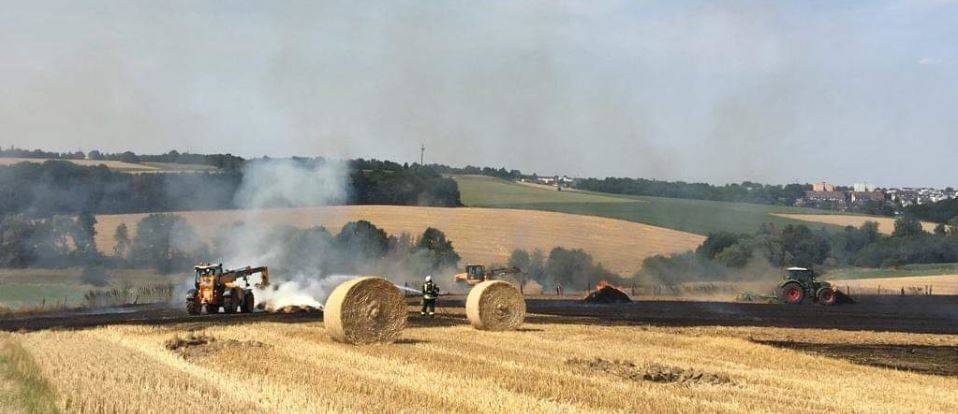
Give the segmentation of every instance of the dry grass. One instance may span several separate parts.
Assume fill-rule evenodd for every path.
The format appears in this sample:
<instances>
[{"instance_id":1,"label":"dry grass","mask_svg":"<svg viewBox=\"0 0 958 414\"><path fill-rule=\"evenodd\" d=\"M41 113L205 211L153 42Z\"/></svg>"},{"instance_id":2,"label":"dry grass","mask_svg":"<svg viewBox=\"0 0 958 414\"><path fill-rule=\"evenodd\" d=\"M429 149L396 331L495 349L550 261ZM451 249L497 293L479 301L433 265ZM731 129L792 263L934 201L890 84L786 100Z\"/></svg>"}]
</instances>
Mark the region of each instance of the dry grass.
<instances>
[{"instance_id":1,"label":"dry grass","mask_svg":"<svg viewBox=\"0 0 958 414\"><path fill-rule=\"evenodd\" d=\"M879 232L886 234L891 234L894 230L894 226L895 218L889 217L849 215L810 214L792 214L772 213L772 215L799 220L818 223L832 224L834 225L859 227L866 222L871 221L879 223ZM929 222L922 222L922 226L925 231L932 232L937 224Z\"/></svg>"},{"instance_id":2,"label":"dry grass","mask_svg":"<svg viewBox=\"0 0 958 414\"><path fill-rule=\"evenodd\" d=\"M21 413L54 414L58 413L55 396L50 385L43 377L33 357L11 334L0 334L0 377L0 412L7 413Z\"/></svg>"},{"instance_id":3,"label":"dry grass","mask_svg":"<svg viewBox=\"0 0 958 414\"><path fill-rule=\"evenodd\" d=\"M43 332L17 335L58 391L60 406L70 412L459 412L789 412L793 413L954 412L958 409L958 379L917 374L852 364L845 361L752 343L746 338L763 333L770 338L803 335L824 340L956 342L949 336L742 328L660 328L541 324L520 332L481 332L464 325L407 329L399 344L356 347L332 342L318 322L297 324L263 323L205 328L204 334L216 338L207 351L186 353L164 347L166 340L183 333L186 327L147 327L119 326L68 332ZM648 367L701 374L724 381L660 383L607 370L588 370L573 362L603 360L631 367Z\"/></svg>"},{"instance_id":4,"label":"dry grass","mask_svg":"<svg viewBox=\"0 0 958 414\"><path fill-rule=\"evenodd\" d=\"M447 233L465 263L505 263L514 248L528 249L541 248L547 253L553 247L581 248L593 254L596 259L612 270L624 274L630 274L641 268L642 260L651 255L685 251L696 247L704 240L704 236L626 221L598 217L539 211L477 208L447 208L392 206L339 206L284 209L178 212L202 235L214 235L217 229L239 221L251 223L292 225L303 227L322 225L336 233L347 221L366 219L392 234L407 233L418 236L429 225ZM97 244L103 252L112 252L114 229L123 222L133 231L144 214L121 214L97 216Z\"/></svg>"},{"instance_id":5,"label":"dry grass","mask_svg":"<svg viewBox=\"0 0 958 414\"><path fill-rule=\"evenodd\" d=\"M942 295L958 295L958 275L936 275L932 276L918 276L862 279L836 280L830 282L842 288L849 286L853 294L857 292L866 293L877 293L879 286L883 293L900 293L903 288L906 294L926 293L926 287L930 286L933 294Z\"/></svg>"}]
</instances>

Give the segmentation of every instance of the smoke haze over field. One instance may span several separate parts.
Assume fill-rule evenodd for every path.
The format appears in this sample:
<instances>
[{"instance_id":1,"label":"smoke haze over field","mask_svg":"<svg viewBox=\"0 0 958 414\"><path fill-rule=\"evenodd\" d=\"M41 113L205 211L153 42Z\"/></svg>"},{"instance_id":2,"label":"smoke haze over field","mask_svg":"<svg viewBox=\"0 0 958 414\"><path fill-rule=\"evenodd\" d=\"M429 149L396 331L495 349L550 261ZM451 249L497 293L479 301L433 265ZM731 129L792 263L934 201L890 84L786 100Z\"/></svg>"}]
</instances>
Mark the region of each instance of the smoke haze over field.
<instances>
[{"instance_id":1,"label":"smoke haze over field","mask_svg":"<svg viewBox=\"0 0 958 414\"><path fill-rule=\"evenodd\" d=\"M0 16L0 119L4 145L61 150L230 152L246 156L318 155L416 161L420 142L427 146L426 162L502 166L547 174L608 175L721 182L748 180L773 183L826 180L842 183L866 181L884 185L957 185L958 119L958 2L946 0L911 1L791 2L576 2L289 2L280 6L267 2L5 1Z\"/></svg>"}]
</instances>

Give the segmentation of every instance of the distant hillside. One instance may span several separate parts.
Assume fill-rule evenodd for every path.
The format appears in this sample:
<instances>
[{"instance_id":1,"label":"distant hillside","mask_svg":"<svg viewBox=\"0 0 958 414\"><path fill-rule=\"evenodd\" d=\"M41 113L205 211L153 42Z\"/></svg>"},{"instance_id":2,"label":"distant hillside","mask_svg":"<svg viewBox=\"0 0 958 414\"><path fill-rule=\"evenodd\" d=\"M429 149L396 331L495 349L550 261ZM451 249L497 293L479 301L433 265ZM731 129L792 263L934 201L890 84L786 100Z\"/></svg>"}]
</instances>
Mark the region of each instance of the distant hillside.
<instances>
[{"instance_id":1,"label":"distant hillside","mask_svg":"<svg viewBox=\"0 0 958 414\"><path fill-rule=\"evenodd\" d=\"M553 247L578 248L584 249L607 268L624 275L630 275L641 268L643 260L648 256L681 252L693 249L705 239L701 236L657 227L611 219L546 212L468 208L450 208L399 206L337 206L248 210L233 210L178 212L201 236L209 239L236 222L256 223L264 226L287 225L305 228L320 225L335 231L351 220L368 220L392 234L420 234L429 226L445 232L462 258L461 266L470 263L506 263L514 249L542 249L547 255ZM136 225L147 214L97 215L97 247L105 254L112 252L115 242L113 235L117 226L123 223L135 234Z\"/></svg>"},{"instance_id":2,"label":"distant hillside","mask_svg":"<svg viewBox=\"0 0 958 414\"><path fill-rule=\"evenodd\" d=\"M528 209L589 215L620 219L704 235L711 232L726 231L740 233L753 233L764 223L772 223L778 226L810 223L776 215L774 213L822 214L822 211L790 207L755 204L640 196L630 196L578 191L559 191L529 186L492 177L459 175L452 177L458 182L462 201L466 206ZM837 229L837 225L821 224Z\"/></svg>"}]
</instances>

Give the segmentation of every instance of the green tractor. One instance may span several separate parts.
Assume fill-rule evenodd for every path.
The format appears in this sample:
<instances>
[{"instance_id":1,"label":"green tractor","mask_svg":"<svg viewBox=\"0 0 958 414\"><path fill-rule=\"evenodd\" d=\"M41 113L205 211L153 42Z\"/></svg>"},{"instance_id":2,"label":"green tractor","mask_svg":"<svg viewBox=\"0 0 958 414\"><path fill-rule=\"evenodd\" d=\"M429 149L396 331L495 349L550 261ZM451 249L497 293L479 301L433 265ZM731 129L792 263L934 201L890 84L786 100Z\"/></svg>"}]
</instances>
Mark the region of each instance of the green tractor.
<instances>
[{"instance_id":1,"label":"green tractor","mask_svg":"<svg viewBox=\"0 0 958 414\"><path fill-rule=\"evenodd\" d=\"M801 304L808 298L817 303L827 306L834 305L837 300L837 295L835 290L830 283L816 280L816 276L812 270L800 267L789 267L779 288L780 298L785 304Z\"/></svg>"}]
</instances>

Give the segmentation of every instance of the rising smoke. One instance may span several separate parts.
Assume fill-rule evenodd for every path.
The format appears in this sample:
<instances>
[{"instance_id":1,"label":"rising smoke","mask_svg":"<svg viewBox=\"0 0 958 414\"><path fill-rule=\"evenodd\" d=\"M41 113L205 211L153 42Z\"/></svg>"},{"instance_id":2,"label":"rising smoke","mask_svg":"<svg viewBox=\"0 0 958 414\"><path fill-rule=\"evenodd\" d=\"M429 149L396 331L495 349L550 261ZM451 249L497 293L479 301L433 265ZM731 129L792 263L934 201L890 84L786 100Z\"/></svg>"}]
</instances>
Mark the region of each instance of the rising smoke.
<instances>
[{"instance_id":1,"label":"rising smoke","mask_svg":"<svg viewBox=\"0 0 958 414\"><path fill-rule=\"evenodd\" d=\"M262 215L263 209L314 206L325 206L344 203L348 195L348 170L345 163L335 161L321 162L308 164L291 160L262 160L249 163L245 169L243 181L234 198L234 204L245 209L244 221L233 226L234 237L225 237L226 245L220 247L224 256L224 265L231 267L267 265L274 263L285 253L286 246L269 238L269 227ZM305 306L319 308L332 289L350 276L323 277L324 269L317 268L312 273L298 273L292 276L279 274L273 276L272 286L254 291L258 306L263 303L268 308L278 309L288 306ZM306 253L321 259L328 251L320 250ZM318 214L333 214L327 210Z\"/></svg>"},{"instance_id":2,"label":"rising smoke","mask_svg":"<svg viewBox=\"0 0 958 414\"><path fill-rule=\"evenodd\" d=\"M286 245L276 238L273 227L266 219L264 213L265 209L326 206L344 203L348 196L348 168L344 162L328 161L305 162L286 159L265 159L250 161L244 168L243 180L234 197L233 204L244 211L243 218L230 226L220 230L215 250L221 254L221 261L226 268L236 268L248 266L269 266L280 261L288 254ZM336 276L324 277L326 270L319 267L328 251L321 248L315 251L298 253L310 255L317 265L313 272L300 272L290 275L271 273L271 285L265 289L253 289L258 304L273 308L289 306L319 307L334 286L352 276ZM175 242L190 245L196 242L194 237L177 238ZM192 288L192 278L183 287L183 294L176 294L176 299L185 296L185 290ZM257 275L250 279L251 285L259 282ZM322 214L335 214L331 211L312 210Z\"/></svg>"}]
</instances>

